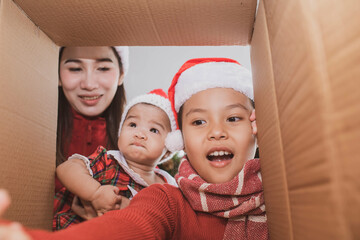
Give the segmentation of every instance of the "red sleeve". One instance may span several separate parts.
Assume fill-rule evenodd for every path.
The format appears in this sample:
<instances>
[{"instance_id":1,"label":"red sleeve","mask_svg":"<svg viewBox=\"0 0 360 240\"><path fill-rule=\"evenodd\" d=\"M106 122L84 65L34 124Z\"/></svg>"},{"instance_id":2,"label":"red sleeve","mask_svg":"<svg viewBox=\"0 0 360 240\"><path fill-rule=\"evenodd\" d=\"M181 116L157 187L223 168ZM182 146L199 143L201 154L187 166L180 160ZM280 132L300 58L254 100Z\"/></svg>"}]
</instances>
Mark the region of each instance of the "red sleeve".
<instances>
[{"instance_id":1,"label":"red sleeve","mask_svg":"<svg viewBox=\"0 0 360 240\"><path fill-rule=\"evenodd\" d=\"M155 184L144 189L135 196L128 207L122 210L111 211L102 216L73 226L64 230L52 233L41 231L29 231L28 233L35 239L64 239L68 240L75 239L79 240L104 239L112 240L123 239L171 239L175 226L175 220L177 219L176 202L171 196L171 189L176 189L168 185Z\"/></svg>"}]
</instances>

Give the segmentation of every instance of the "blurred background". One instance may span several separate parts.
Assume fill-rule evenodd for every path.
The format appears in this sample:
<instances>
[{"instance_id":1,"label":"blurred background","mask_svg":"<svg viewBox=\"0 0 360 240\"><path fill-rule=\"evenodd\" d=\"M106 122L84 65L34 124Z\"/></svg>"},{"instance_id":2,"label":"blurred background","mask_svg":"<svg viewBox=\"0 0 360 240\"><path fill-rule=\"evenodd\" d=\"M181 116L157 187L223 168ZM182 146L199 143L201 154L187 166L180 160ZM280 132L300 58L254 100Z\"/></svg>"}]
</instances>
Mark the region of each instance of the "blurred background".
<instances>
[{"instance_id":1,"label":"blurred background","mask_svg":"<svg viewBox=\"0 0 360 240\"><path fill-rule=\"evenodd\" d=\"M138 95L146 93L155 88L161 88L167 92L167 90L170 85L172 78L184 62L192 58L209 57L225 57L234 59L251 71L250 56L250 46L202 46L180 47L170 46L168 47L130 47L130 67L124 83L127 94L127 99L129 100Z\"/></svg>"}]
</instances>

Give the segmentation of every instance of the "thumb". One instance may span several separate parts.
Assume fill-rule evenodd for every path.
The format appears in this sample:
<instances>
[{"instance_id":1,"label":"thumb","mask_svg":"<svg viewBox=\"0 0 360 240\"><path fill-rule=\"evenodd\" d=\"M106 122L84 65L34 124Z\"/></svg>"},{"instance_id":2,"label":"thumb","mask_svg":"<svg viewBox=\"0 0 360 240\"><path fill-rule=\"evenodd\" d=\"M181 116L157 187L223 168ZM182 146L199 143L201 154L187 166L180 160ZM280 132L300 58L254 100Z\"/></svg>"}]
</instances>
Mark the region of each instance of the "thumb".
<instances>
[{"instance_id":1,"label":"thumb","mask_svg":"<svg viewBox=\"0 0 360 240\"><path fill-rule=\"evenodd\" d=\"M128 198L124 197L122 199L120 208L122 209L126 207L130 204L130 200Z\"/></svg>"},{"instance_id":2,"label":"thumb","mask_svg":"<svg viewBox=\"0 0 360 240\"><path fill-rule=\"evenodd\" d=\"M250 121L252 121L256 120L256 117L255 110L256 109L252 110L250 117Z\"/></svg>"},{"instance_id":3,"label":"thumb","mask_svg":"<svg viewBox=\"0 0 360 240\"><path fill-rule=\"evenodd\" d=\"M119 194L120 191L118 187L114 186L113 191L114 189L114 193Z\"/></svg>"},{"instance_id":4,"label":"thumb","mask_svg":"<svg viewBox=\"0 0 360 240\"><path fill-rule=\"evenodd\" d=\"M121 204L123 197L120 195L119 194L116 198L116 203L120 203Z\"/></svg>"},{"instance_id":5,"label":"thumb","mask_svg":"<svg viewBox=\"0 0 360 240\"><path fill-rule=\"evenodd\" d=\"M250 116L251 125L253 134L255 135L257 134L257 130L256 117L255 110L253 110Z\"/></svg>"}]
</instances>

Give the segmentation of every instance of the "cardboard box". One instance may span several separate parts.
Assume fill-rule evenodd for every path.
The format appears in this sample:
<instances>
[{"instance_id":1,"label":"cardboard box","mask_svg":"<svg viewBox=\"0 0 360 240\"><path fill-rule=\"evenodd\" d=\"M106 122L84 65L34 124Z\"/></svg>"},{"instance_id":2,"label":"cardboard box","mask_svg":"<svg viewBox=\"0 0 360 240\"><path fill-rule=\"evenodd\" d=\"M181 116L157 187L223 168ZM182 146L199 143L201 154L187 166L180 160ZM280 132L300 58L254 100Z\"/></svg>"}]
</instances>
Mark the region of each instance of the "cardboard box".
<instances>
[{"instance_id":1,"label":"cardboard box","mask_svg":"<svg viewBox=\"0 0 360 240\"><path fill-rule=\"evenodd\" d=\"M347 0L342 2L301 0L285 1L261 1L256 14L257 0L221 0L149 1L117 0L97 1L0 0L0 117L0 186L8 189L12 195L13 203L5 218L19 221L28 226L50 229L52 210L57 108L57 58L58 46L95 45L240 45L251 44L252 66L254 81L259 143L269 228L272 239L360 239L360 160L360 109L357 105L360 100L360 35L360 4L358 0Z\"/></svg>"},{"instance_id":2,"label":"cardboard box","mask_svg":"<svg viewBox=\"0 0 360 240\"><path fill-rule=\"evenodd\" d=\"M360 97L360 30L357 26L360 21L359 13L360 5L358 1L347 1L337 4L333 1L286 1L280 3L276 1L262 1L259 6L251 44L252 69L254 78L256 109L259 134L260 155L262 160L262 170L268 219L272 239L360 239L360 160L360 109L358 105Z\"/></svg>"}]
</instances>

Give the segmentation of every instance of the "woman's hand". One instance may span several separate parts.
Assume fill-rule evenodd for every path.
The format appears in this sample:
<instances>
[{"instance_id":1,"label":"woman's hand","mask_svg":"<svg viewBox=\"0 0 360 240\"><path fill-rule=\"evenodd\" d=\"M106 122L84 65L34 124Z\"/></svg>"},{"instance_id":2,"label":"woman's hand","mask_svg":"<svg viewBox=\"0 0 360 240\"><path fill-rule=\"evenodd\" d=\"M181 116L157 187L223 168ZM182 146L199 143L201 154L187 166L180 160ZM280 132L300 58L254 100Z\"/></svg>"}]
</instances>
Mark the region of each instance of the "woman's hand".
<instances>
[{"instance_id":1,"label":"woman's hand","mask_svg":"<svg viewBox=\"0 0 360 240\"><path fill-rule=\"evenodd\" d=\"M91 202L80 199L76 196L74 198L72 205L72 210L78 215L84 219L89 220L93 218L101 215L106 212L111 210L122 209L128 206L130 202L131 201L127 198L119 195L116 196L117 202L113 208L109 209L106 210L101 213L98 212L100 211L95 210ZM107 189L109 190L114 189L109 187ZM101 206L97 206L100 207L101 209Z\"/></svg>"},{"instance_id":2,"label":"woman's hand","mask_svg":"<svg viewBox=\"0 0 360 240\"><path fill-rule=\"evenodd\" d=\"M89 220L93 218L98 216L96 212L91 203L92 202L82 200L75 196L73 200L71 208L76 214L86 220Z\"/></svg>"},{"instance_id":3,"label":"woman's hand","mask_svg":"<svg viewBox=\"0 0 360 240\"><path fill-rule=\"evenodd\" d=\"M3 240L30 240L30 238L25 232L21 224L16 222L11 223L1 222L0 220L0 239ZM9 194L4 190L0 189L0 219L2 219L3 215L9 206L11 201L10 198Z\"/></svg>"}]
</instances>

